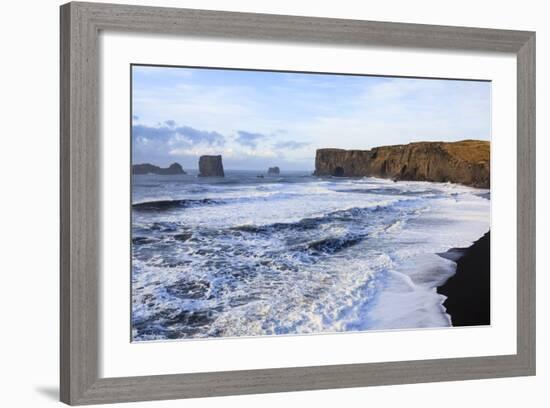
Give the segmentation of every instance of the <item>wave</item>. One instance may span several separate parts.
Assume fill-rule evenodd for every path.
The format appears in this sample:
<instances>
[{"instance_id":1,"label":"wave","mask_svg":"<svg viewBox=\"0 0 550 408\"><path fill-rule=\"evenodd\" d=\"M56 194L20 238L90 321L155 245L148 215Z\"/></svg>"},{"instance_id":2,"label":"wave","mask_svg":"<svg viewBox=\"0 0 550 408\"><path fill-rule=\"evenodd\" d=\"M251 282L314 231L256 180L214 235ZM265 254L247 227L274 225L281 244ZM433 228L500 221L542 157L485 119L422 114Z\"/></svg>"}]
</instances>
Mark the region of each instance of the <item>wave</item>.
<instances>
[{"instance_id":1,"label":"wave","mask_svg":"<svg viewBox=\"0 0 550 408\"><path fill-rule=\"evenodd\" d=\"M132 209L140 211L150 211L157 212L181 208L186 208L195 206L208 205L219 204L223 203L217 200L210 199L204 198L206 199L185 199L167 200L151 201L136 203L132 204Z\"/></svg>"},{"instance_id":2,"label":"wave","mask_svg":"<svg viewBox=\"0 0 550 408\"><path fill-rule=\"evenodd\" d=\"M479 191L433 183L397 183L374 180L341 180L317 181L295 186L283 185L278 182L264 183L252 189L252 183L243 183L241 187L208 185L207 191L197 192L194 184L186 187L168 185L155 196L153 191L145 189L134 200L132 268L132 335L134 340L147 340L313 333L358 330L447 326L449 322L441 305L442 299L432 288L454 273L454 262L435 255L452 247L465 246L488 222L489 201L476 196Z\"/></svg>"},{"instance_id":3,"label":"wave","mask_svg":"<svg viewBox=\"0 0 550 408\"><path fill-rule=\"evenodd\" d=\"M191 199L173 199L161 200L145 201L132 204L134 210L146 212L147 211L158 212L210 205L238 204L257 201L267 201L282 200L297 196L301 196L301 194L262 192L264 193L254 195L237 197L213 198Z\"/></svg>"},{"instance_id":4,"label":"wave","mask_svg":"<svg viewBox=\"0 0 550 408\"><path fill-rule=\"evenodd\" d=\"M345 189L337 188L332 190L339 193L349 193L368 194L398 196L425 196L439 194L442 192L435 189L407 190L400 188L387 187L385 188L351 188Z\"/></svg>"},{"instance_id":5,"label":"wave","mask_svg":"<svg viewBox=\"0 0 550 408\"><path fill-rule=\"evenodd\" d=\"M260 234L271 234L275 232L290 230L304 231L316 229L323 224L329 224L335 222L347 222L363 220L370 214L374 214L384 212L388 214L393 211L394 207L402 202L398 200L390 203L380 204L367 207L353 207L348 209L333 211L318 217L303 218L295 222L281 223L281 222L263 225L246 224L230 228L230 229L244 232Z\"/></svg>"},{"instance_id":6,"label":"wave","mask_svg":"<svg viewBox=\"0 0 550 408\"><path fill-rule=\"evenodd\" d=\"M267 225L261 225L261 226L250 224L242 225L230 228L232 230L245 232L259 234L269 234L277 231L291 230L289 229L302 231L316 229L323 219L324 218L320 217L318 218L305 218L293 223L275 223Z\"/></svg>"},{"instance_id":7,"label":"wave","mask_svg":"<svg viewBox=\"0 0 550 408\"><path fill-rule=\"evenodd\" d=\"M335 238L334 237L326 238L311 242L307 244L306 248L310 251L327 254L333 254L356 245L358 244L366 238L368 234L358 235L350 234L343 237L339 237Z\"/></svg>"}]
</instances>

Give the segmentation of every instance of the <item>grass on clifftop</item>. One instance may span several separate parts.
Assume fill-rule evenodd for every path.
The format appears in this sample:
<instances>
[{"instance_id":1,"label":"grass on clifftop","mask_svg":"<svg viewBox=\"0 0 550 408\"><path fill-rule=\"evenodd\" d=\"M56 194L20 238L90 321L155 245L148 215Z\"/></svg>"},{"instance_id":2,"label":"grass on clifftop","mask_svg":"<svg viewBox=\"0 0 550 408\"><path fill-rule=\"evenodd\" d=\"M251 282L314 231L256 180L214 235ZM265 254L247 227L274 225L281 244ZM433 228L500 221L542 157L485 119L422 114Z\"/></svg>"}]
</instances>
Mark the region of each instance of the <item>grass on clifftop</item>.
<instances>
[{"instance_id":1,"label":"grass on clifftop","mask_svg":"<svg viewBox=\"0 0 550 408\"><path fill-rule=\"evenodd\" d=\"M481 162L490 162L490 141L468 140L458 142L446 143L443 144L443 148L450 154L468 162L478 163Z\"/></svg>"}]
</instances>

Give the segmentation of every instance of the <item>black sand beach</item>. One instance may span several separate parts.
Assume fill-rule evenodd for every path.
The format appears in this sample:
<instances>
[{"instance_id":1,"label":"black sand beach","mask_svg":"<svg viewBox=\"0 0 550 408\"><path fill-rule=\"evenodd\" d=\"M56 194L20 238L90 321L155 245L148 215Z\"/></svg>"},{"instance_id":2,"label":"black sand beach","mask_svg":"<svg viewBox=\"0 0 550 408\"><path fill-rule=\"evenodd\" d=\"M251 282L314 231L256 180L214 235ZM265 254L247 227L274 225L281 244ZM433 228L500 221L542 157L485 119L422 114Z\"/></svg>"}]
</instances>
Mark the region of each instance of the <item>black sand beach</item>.
<instances>
[{"instance_id":1,"label":"black sand beach","mask_svg":"<svg viewBox=\"0 0 550 408\"><path fill-rule=\"evenodd\" d=\"M457 262L457 269L455 274L442 286L437 289L438 293L448 296L443 304L451 318L453 326L490 325L490 232L488 232L469 248L460 248L452 249L440 256Z\"/></svg>"}]
</instances>

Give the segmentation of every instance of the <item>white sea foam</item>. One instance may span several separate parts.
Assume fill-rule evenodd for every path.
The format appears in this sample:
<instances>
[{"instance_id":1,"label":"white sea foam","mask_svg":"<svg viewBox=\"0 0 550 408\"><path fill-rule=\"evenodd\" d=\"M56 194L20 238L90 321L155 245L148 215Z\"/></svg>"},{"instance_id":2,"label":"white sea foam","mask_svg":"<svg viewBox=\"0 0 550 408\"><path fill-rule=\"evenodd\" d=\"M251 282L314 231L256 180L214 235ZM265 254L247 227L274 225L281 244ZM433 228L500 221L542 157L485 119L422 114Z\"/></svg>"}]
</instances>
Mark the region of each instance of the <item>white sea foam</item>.
<instances>
[{"instance_id":1,"label":"white sea foam","mask_svg":"<svg viewBox=\"0 0 550 408\"><path fill-rule=\"evenodd\" d=\"M451 248L468 246L489 229L490 201L480 196L481 190L445 183L398 182L376 179L320 179L293 175L272 180L248 178L243 182L236 177L217 184L191 178L166 185L161 181L141 178L134 186L134 202L159 201L158 197L173 200L212 200L211 204L168 208L164 211L133 211L133 234L135 241L133 252L133 333L136 340L196 337L294 334L356 330L437 327L450 325L442 305L444 298L434 289L454 273L455 263L435 255Z\"/></svg>"}]
</instances>

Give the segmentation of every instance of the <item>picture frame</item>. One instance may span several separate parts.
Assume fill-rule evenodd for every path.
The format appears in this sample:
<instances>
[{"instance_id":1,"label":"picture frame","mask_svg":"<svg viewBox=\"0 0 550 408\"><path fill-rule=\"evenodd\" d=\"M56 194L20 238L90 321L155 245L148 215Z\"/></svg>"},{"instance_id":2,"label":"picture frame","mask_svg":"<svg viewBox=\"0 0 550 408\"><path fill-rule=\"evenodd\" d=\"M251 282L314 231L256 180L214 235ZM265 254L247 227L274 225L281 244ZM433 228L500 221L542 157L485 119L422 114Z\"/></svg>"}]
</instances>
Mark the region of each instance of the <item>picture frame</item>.
<instances>
[{"instance_id":1,"label":"picture frame","mask_svg":"<svg viewBox=\"0 0 550 408\"><path fill-rule=\"evenodd\" d=\"M61 6L60 135L60 214L61 222L60 245L60 401L74 405L293 391L535 375L535 38L535 32L304 17L91 3L72 2ZM394 47L514 53L517 60L517 353L512 355L369 363L129 377L103 378L99 377L99 279L100 257L99 199L100 191L99 164L102 158L99 143L99 34L102 30L201 37L222 37L228 39L296 42L360 47L370 45Z\"/></svg>"}]
</instances>

